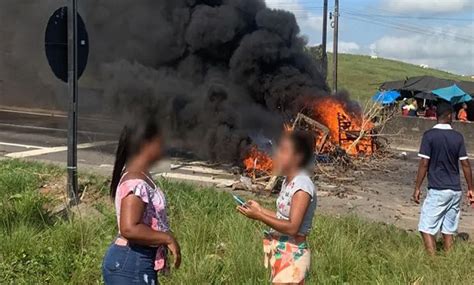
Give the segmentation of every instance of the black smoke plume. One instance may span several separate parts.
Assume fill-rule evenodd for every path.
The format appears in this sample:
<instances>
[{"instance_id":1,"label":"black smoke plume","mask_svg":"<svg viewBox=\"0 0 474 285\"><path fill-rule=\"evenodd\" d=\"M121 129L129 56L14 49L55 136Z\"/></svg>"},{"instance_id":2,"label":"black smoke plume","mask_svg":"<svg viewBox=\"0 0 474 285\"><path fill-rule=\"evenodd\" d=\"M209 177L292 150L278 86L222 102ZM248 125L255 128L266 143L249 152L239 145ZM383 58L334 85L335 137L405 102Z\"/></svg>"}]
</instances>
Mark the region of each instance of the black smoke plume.
<instances>
[{"instance_id":1,"label":"black smoke plume","mask_svg":"<svg viewBox=\"0 0 474 285\"><path fill-rule=\"evenodd\" d=\"M321 96L327 94L328 89L320 70L320 65L305 50L306 41L301 35L294 15L285 11L268 9L263 0L137 0L103 1L81 0L80 11L88 28L91 48L89 64L81 84L92 85L104 95L103 111L121 118L129 118L145 113L155 114L173 143L190 150L203 158L222 161L230 161L238 159L244 146L248 144L252 135L274 138L282 130L282 122L300 110L296 100L299 96ZM9 17L9 13L18 16L26 6L40 6L25 0L4 0L12 5L5 13L3 9L7 4L0 4L1 16ZM42 11L45 24L48 17L56 8L52 1L40 1L50 8L49 12ZM10 36L15 37L14 33L2 32ZM26 15L38 12L33 9ZM41 82L42 87L49 86Z\"/></svg>"},{"instance_id":2,"label":"black smoke plume","mask_svg":"<svg viewBox=\"0 0 474 285\"><path fill-rule=\"evenodd\" d=\"M255 0L229 0L199 1L170 0L166 1L146 1L146 5L137 6L135 1L118 1L112 4L104 4L91 14L86 15L86 20L96 23L119 11L127 11L128 18L108 26L106 22L94 27L94 33L126 35L115 44L121 46L116 50L110 48L110 43L104 41L103 50L97 55L108 54L108 63L101 66L100 73L104 76L105 95L112 103L115 110L131 114L146 112L155 113L171 137L204 158L225 161L238 159L242 149L249 141L249 136L260 134L266 137L275 137L281 130L284 117L298 112L295 100L298 96L312 94L325 94L327 90L325 82L314 61L305 50L306 41L299 34L299 29L294 15L285 11L267 9L263 1Z\"/></svg>"}]
</instances>

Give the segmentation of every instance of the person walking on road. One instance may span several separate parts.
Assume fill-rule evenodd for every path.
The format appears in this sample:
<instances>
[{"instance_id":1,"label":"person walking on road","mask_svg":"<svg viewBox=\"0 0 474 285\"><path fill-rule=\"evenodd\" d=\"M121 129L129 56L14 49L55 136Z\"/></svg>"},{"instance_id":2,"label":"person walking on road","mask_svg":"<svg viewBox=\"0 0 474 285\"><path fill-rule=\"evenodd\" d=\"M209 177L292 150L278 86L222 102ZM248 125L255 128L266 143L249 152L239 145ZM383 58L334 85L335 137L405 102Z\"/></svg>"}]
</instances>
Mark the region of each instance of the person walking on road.
<instances>
[{"instance_id":1,"label":"person walking on road","mask_svg":"<svg viewBox=\"0 0 474 285\"><path fill-rule=\"evenodd\" d=\"M424 133L419 153L420 160L413 198L416 203L420 204L421 187L426 175L428 175L428 191L421 210L418 228L422 236L426 250L430 255L434 255L436 250L436 234L441 230L445 251L449 251L453 244L453 236L456 234L460 217L460 209L462 193L459 165L460 161L468 188L467 196L471 204L474 203L474 190L472 182L472 172L462 134L452 129L453 109L449 103L443 103L438 106L437 111L438 124Z\"/></svg>"}]
</instances>

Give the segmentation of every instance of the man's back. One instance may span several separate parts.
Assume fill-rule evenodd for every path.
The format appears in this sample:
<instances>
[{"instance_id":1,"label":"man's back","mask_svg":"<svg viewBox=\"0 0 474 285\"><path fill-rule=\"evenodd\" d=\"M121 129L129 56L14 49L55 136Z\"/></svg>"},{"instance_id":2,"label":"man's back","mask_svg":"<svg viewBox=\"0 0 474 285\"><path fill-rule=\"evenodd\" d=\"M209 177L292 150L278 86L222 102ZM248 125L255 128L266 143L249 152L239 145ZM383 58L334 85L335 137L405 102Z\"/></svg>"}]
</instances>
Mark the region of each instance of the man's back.
<instances>
[{"instance_id":1,"label":"man's back","mask_svg":"<svg viewBox=\"0 0 474 285\"><path fill-rule=\"evenodd\" d=\"M413 198L416 203L420 203L421 187L426 174L428 173L428 190L421 209L418 229L422 235L425 248L430 255L434 255L436 251L436 234L442 231L444 250L449 251L453 244L453 236L457 233L460 216L462 195L460 179L459 164L461 164L468 188L468 199L474 204L474 194L472 182L472 170L468 159L463 136L458 132L453 130L451 126L453 111L451 104L442 102L438 104L437 115L438 124L424 134L421 145L419 155L422 159L420 159Z\"/></svg>"},{"instance_id":2,"label":"man's back","mask_svg":"<svg viewBox=\"0 0 474 285\"><path fill-rule=\"evenodd\" d=\"M462 134L452 129L449 124L438 124L433 129L426 131L423 137L419 155L420 157L429 159L428 179L429 187L430 189L441 190L452 189L450 190L461 191L459 164L459 160L468 159Z\"/></svg>"}]
</instances>

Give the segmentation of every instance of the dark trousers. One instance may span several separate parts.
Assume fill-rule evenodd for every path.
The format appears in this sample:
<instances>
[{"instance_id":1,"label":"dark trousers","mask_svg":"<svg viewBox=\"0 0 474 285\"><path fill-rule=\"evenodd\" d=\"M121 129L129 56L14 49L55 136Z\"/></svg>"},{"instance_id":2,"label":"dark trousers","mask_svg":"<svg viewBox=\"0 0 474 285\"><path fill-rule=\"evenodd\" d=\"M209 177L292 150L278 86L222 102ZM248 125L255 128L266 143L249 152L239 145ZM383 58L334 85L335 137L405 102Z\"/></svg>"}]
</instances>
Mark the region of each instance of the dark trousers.
<instances>
[{"instance_id":1,"label":"dark trousers","mask_svg":"<svg viewBox=\"0 0 474 285\"><path fill-rule=\"evenodd\" d=\"M138 284L158 285L157 273L154 269L154 262L156 253L156 249L151 247L131 245L124 246L112 244L107 251L103 261L102 269L104 281L106 285L112 284L115 285Z\"/></svg>"}]
</instances>

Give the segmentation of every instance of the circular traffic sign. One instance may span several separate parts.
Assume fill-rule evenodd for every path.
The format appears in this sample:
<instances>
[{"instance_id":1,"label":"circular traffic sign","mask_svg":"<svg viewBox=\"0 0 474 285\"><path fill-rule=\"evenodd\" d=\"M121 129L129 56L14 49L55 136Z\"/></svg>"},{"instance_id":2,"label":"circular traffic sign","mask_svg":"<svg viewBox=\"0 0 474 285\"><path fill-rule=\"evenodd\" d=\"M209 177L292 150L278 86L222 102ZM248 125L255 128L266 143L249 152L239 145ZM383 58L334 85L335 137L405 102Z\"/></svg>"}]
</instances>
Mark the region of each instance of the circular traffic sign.
<instances>
[{"instance_id":1,"label":"circular traffic sign","mask_svg":"<svg viewBox=\"0 0 474 285\"><path fill-rule=\"evenodd\" d=\"M52 70L56 77L65 82L68 82L68 34L67 7L61 7L55 11L48 21L45 34L45 49L48 62L52 69ZM77 22L77 73L78 79L82 75L87 64L89 49L88 35L85 26L84 21L78 13Z\"/></svg>"}]
</instances>

